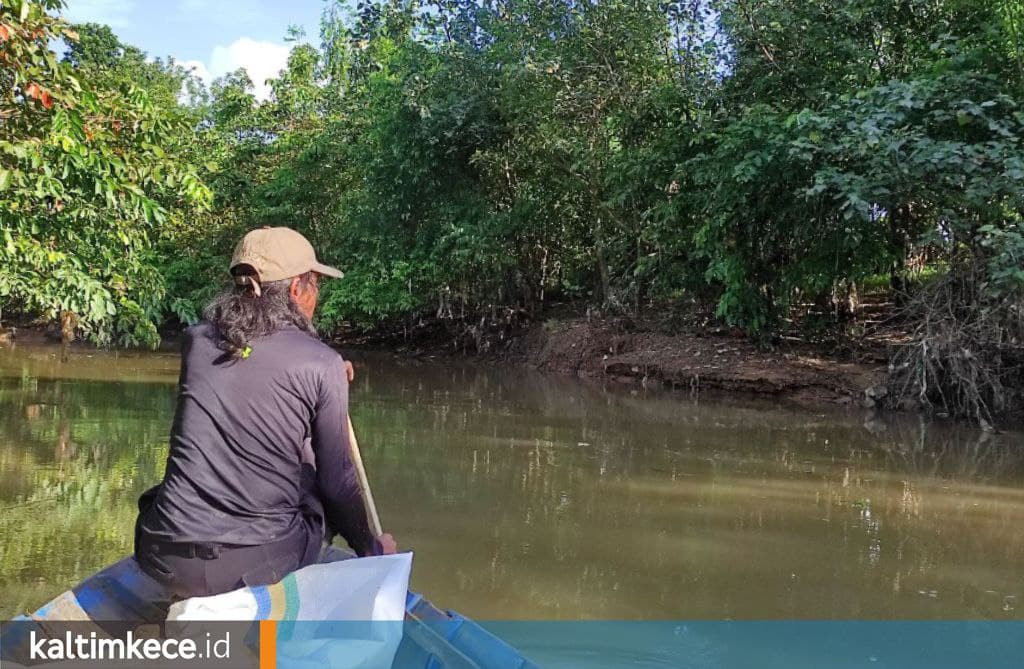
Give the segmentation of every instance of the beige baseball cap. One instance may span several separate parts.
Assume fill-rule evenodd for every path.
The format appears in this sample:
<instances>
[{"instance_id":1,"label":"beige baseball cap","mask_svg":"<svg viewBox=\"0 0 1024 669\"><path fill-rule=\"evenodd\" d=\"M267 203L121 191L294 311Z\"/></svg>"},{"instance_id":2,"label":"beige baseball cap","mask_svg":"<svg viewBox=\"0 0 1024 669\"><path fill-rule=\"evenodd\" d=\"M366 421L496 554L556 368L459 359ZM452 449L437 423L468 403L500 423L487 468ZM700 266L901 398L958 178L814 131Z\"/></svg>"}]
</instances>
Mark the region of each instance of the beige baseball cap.
<instances>
[{"instance_id":1,"label":"beige baseball cap","mask_svg":"<svg viewBox=\"0 0 1024 669\"><path fill-rule=\"evenodd\" d=\"M344 274L336 268L320 263L310 242L300 233L290 228L266 226L249 232L240 240L234 251L230 267L232 269L239 265L246 264L254 268L261 283L276 281L298 276L311 271L330 277L341 278Z\"/></svg>"}]
</instances>

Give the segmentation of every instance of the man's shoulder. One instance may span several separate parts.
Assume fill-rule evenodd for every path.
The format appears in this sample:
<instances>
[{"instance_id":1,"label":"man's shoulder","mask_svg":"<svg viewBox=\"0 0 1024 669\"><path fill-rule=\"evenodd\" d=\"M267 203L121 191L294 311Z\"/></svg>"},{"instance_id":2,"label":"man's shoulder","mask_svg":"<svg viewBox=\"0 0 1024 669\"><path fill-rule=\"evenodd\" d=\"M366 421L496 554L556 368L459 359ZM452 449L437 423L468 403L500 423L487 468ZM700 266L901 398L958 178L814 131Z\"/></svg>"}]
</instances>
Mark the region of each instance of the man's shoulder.
<instances>
[{"instance_id":1,"label":"man's shoulder","mask_svg":"<svg viewBox=\"0 0 1024 669\"><path fill-rule=\"evenodd\" d=\"M341 361L340 353L313 335L300 329L291 327L281 329L252 343L254 354L269 353L269 360L274 360L291 369L307 368L313 371L325 369ZM203 351L219 348L219 337L216 325L206 320L202 320L184 330L182 345L183 353Z\"/></svg>"},{"instance_id":2,"label":"man's shoulder","mask_svg":"<svg viewBox=\"0 0 1024 669\"><path fill-rule=\"evenodd\" d=\"M277 331L272 337L276 356L287 361L284 365L290 375L297 375L322 387L335 383L340 372L343 368L342 358L338 352L311 334L295 329Z\"/></svg>"},{"instance_id":3,"label":"man's shoulder","mask_svg":"<svg viewBox=\"0 0 1024 669\"><path fill-rule=\"evenodd\" d=\"M320 363L327 361L333 361L341 358L340 353L315 336L301 330L288 328L277 332L272 336L278 344L286 347L290 355L297 360L307 360L311 362Z\"/></svg>"}]
</instances>

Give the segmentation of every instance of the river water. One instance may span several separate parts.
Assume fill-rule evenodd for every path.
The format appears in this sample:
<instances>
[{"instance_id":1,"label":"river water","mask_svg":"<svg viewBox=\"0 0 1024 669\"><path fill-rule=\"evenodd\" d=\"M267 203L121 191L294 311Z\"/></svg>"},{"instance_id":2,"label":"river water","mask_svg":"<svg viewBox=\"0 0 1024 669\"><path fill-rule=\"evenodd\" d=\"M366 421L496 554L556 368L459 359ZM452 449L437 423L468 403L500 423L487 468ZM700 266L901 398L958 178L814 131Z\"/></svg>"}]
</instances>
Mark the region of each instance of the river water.
<instances>
[{"instance_id":1,"label":"river water","mask_svg":"<svg viewBox=\"0 0 1024 669\"><path fill-rule=\"evenodd\" d=\"M353 416L383 522L403 547L415 551L413 586L440 605L479 619L860 619L1022 618L1024 586L1024 434L987 435L968 427L905 416L873 416L862 410L811 410L777 404L608 389L571 379L447 362L417 363L355 353L358 377L352 392ZM0 618L30 610L130 550L136 497L162 474L179 360L172 354L80 352L61 365L54 348L0 348Z\"/></svg>"}]
</instances>

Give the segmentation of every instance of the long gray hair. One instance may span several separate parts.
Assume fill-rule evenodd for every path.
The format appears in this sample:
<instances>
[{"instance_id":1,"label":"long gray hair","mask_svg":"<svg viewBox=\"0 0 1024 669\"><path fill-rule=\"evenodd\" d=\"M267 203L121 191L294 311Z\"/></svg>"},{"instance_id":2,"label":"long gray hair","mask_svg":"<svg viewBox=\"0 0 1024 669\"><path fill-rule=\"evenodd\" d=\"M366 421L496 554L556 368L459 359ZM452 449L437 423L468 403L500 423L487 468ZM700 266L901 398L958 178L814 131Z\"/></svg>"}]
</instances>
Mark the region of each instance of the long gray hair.
<instances>
[{"instance_id":1,"label":"long gray hair","mask_svg":"<svg viewBox=\"0 0 1024 669\"><path fill-rule=\"evenodd\" d=\"M219 347L234 358L246 357L246 350L255 341L285 327L296 327L316 338L317 334L312 324L291 299L290 290L292 279L263 283L257 282L254 270L245 264L231 270L235 280L234 286L217 296L204 308L203 317L215 326L219 339ZM300 281L308 286L316 281L311 272L300 276Z\"/></svg>"}]
</instances>

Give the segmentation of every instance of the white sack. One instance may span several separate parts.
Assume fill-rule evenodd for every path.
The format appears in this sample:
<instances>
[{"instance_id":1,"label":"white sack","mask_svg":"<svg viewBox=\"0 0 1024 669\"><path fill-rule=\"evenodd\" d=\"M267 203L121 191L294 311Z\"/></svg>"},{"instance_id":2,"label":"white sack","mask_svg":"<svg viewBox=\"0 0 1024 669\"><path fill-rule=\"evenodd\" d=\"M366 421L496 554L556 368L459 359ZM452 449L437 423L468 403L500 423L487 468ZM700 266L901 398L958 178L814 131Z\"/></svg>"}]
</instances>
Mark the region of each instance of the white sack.
<instances>
[{"instance_id":1,"label":"white sack","mask_svg":"<svg viewBox=\"0 0 1024 669\"><path fill-rule=\"evenodd\" d=\"M291 574L280 583L260 588L245 588L214 596L193 598L171 605L167 621L244 621L269 618L278 620L278 662L283 667L326 666L343 669L390 667L401 638L412 558L411 552L393 555L360 558L307 566ZM336 625L328 622L361 622L374 621L373 625ZM289 602L288 608L282 606L286 589Z\"/></svg>"}]
</instances>

